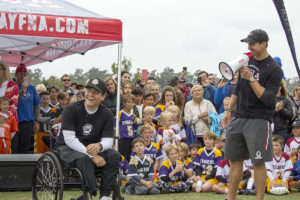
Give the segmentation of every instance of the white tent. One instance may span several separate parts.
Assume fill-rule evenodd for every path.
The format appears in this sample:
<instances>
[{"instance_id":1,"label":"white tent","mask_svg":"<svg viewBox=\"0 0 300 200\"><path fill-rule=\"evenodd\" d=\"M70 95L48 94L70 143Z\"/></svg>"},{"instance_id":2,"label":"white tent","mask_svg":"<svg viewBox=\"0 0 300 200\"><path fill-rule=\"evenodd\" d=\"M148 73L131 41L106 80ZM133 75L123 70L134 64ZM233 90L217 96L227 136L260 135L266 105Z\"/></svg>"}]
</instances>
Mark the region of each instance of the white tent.
<instances>
[{"instance_id":1,"label":"white tent","mask_svg":"<svg viewBox=\"0 0 300 200\"><path fill-rule=\"evenodd\" d=\"M80 54L84 55L88 50L114 44L119 44L118 59L119 66L118 77L120 77L121 61L122 33L122 22L119 20L105 17L74 5L62 0L0 0L0 60L6 61L9 66L17 66L22 65L29 66L44 62L51 62L59 58L74 54ZM117 113L117 124L119 117L120 88L118 86ZM118 78L118 85L120 85L120 78ZM117 134L120 128L117 126Z\"/></svg>"}]
</instances>

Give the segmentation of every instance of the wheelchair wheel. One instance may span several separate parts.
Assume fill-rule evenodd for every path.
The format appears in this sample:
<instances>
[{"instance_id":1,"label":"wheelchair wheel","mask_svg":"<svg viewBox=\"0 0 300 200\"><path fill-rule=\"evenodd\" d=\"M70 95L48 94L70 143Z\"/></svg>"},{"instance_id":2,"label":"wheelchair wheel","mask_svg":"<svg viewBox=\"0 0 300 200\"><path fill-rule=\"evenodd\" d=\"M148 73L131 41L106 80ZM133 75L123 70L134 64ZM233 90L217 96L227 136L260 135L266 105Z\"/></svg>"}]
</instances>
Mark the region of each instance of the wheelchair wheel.
<instances>
[{"instance_id":1,"label":"wheelchair wheel","mask_svg":"<svg viewBox=\"0 0 300 200\"><path fill-rule=\"evenodd\" d=\"M122 174L119 172L116 179L116 184L113 191L112 199L115 200L121 200L125 199L121 196L121 191L120 193L121 188L122 178Z\"/></svg>"},{"instance_id":2,"label":"wheelchair wheel","mask_svg":"<svg viewBox=\"0 0 300 200\"><path fill-rule=\"evenodd\" d=\"M33 172L32 185L32 196L34 200L40 200L38 199L47 200L62 200L63 198L63 177L62 168L59 160L55 154L51 152L45 152L38 161Z\"/></svg>"}]
</instances>

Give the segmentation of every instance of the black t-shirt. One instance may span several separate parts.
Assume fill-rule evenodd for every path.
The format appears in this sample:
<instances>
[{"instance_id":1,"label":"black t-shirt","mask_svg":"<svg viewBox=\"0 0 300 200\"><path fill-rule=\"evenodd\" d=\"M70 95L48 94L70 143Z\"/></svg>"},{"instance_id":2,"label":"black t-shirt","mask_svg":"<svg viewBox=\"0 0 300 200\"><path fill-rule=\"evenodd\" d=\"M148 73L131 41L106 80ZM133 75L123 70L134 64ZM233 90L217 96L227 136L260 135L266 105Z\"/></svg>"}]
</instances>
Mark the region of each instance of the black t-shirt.
<instances>
[{"instance_id":1,"label":"black t-shirt","mask_svg":"<svg viewBox=\"0 0 300 200\"><path fill-rule=\"evenodd\" d=\"M102 138L113 138L114 118L112 112L104 106L100 104L96 113L92 114L88 114L84 106L84 101L80 101L68 105L65 108L62 115L62 130L75 131L76 135L80 142L86 146L89 144L94 143L100 142ZM56 141L56 146L64 145L65 143L64 138L62 133L60 133Z\"/></svg>"},{"instance_id":2,"label":"black t-shirt","mask_svg":"<svg viewBox=\"0 0 300 200\"><path fill-rule=\"evenodd\" d=\"M250 60L248 66L254 77L259 82L261 86L265 88L264 92L260 99L256 96L251 86L249 81L244 79L239 75L237 83L233 94L238 95L237 106L234 112L234 117L247 118L255 118L266 119L271 121L275 107L275 97L278 91L282 77L282 71L280 67L273 58L271 56L259 61L254 58Z\"/></svg>"}]
</instances>

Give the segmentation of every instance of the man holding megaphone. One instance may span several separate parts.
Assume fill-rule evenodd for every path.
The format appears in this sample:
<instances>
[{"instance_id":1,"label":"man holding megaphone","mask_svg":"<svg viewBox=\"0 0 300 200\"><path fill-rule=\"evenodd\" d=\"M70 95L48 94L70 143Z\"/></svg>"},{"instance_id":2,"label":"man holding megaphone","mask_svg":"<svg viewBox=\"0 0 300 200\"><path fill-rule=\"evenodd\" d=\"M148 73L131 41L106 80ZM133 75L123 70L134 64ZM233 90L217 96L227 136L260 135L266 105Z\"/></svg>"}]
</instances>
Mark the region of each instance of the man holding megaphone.
<instances>
[{"instance_id":1,"label":"man holding megaphone","mask_svg":"<svg viewBox=\"0 0 300 200\"><path fill-rule=\"evenodd\" d=\"M257 199L264 199L266 183L266 169L264 163L272 160L272 133L270 124L274 110L274 102L276 94L279 88L282 75L281 69L269 54L267 50L269 38L267 34L264 30L258 29L250 32L247 38L240 40L246 42L253 58L249 58L248 66L242 66L239 70L239 77L229 104L229 108L224 117L224 122L227 127L225 152L225 156L231 162L229 178L230 179L227 199L232 200L236 198L238 184L242 178L243 172L243 160L251 159L254 166L254 177L257 195Z\"/></svg>"}]
</instances>

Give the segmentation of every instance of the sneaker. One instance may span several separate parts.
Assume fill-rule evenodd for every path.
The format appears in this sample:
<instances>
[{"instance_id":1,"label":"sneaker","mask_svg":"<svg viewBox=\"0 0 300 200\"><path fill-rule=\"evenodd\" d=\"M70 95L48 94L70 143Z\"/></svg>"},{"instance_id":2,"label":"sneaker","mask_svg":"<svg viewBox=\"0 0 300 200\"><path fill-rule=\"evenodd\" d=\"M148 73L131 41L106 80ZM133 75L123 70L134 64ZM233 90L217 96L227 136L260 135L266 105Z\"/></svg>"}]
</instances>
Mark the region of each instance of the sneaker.
<instances>
[{"instance_id":1,"label":"sneaker","mask_svg":"<svg viewBox=\"0 0 300 200\"><path fill-rule=\"evenodd\" d=\"M106 196L102 196L99 200L112 200L112 198Z\"/></svg>"},{"instance_id":2,"label":"sneaker","mask_svg":"<svg viewBox=\"0 0 300 200\"><path fill-rule=\"evenodd\" d=\"M242 195L245 194L245 190L241 189L238 189L238 195Z\"/></svg>"},{"instance_id":3,"label":"sneaker","mask_svg":"<svg viewBox=\"0 0 300 200\"><path fill-rule=\"evenodd\" d=\"M256 191L251 189L245 189L244 194L247 195L256 195Z\"/></svg>"}]
</instances>

